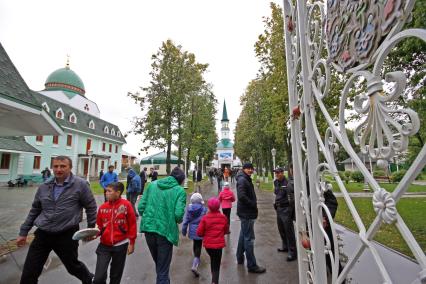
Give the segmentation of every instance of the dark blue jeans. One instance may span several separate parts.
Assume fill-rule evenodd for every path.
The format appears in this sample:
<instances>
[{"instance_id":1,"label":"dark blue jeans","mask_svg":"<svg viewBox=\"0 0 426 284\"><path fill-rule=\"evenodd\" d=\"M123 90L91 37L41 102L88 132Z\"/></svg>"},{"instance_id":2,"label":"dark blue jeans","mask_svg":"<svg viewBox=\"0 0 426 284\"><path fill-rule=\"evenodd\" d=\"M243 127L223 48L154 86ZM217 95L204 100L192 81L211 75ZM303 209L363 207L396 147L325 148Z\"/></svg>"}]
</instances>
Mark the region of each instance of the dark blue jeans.
<instances>
[{"instance_id":1,"label":"dark blue jeans","mask_svg":"<svg viewBox=\"0 0 426 284\"><path fill-rule=\"evenodd\" d=\"M254 253L254 239L255 241L254 227L255 219L250 219L240 218L241 223L241 227L238 244L236 255L238 263L242 263L244 260L244 252L246 257L247 262L247 266L249 269L257 267L256 259Z\"/></svg>"},{"instance_id":2,"label":"dark blue jeans","mask_svg":"<svg viewBox=\"0 0 426 284\"><path fill-rule=\"evenodd\" d=\"M173 248L173 244L164 237L155 233L145 232L146 241L150 251L152 257L155 263L156 267L156 272L157 276L156 280L156 284L169 284L170 282L169 274L169 270L172 258Z\"/></svg>"}]
</instances>

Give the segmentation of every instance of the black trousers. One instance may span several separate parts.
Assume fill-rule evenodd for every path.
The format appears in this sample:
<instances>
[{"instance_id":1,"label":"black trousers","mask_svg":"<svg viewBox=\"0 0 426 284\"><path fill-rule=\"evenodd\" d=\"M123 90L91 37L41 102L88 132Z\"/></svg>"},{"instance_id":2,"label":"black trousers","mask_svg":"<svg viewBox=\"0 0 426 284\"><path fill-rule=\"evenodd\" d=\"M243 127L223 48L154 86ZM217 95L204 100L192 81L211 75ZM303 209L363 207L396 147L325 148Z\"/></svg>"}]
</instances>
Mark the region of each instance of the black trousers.
<instances>
[{"instance_id":1,"label":"black trousers","mask_svg":"<svg viewBox=\"0 0 426 284\"><path fill-rule=\"evenodd\" d=\"M137 209L136 210L135 206L139 193L137 192L130 192L132 193L128 193L129 202L132 204L132 208L134 209L135 215L136 217L139 216Z\"/></svg>"},{"instance_id":2,"label":"black trousers","mask_svg":"<svg viewBox=\"0 0 426 284\"><path fill-rule=\"evenodd\" d=\"M231 208L222 208L223 215L224 214L227 218L228 222L228 226L230 226L230 220Z\"/></svg>"},{"instance_id":3,"label":"black trousers","mask_svg":"<svg viewBox=\"0 0 426 284\"><path fill-rule=\"evenodd\" d=\"M296 242L293 221L291 217L290 210L288 207L278 207L277 210L277 223L279 232L282 239L283 245L282 243L282 248L288 248L288 254L294 256L296 255Z\"/></svg>"},{"instance_id":4,"label":"black trousers","mask_svg":"<svg viewBox=\"0 0 426 284\"><path fill-rule=\"evenodd\" d=\"M221 262L222 254L222 249L212 249L206 248L206 250L210 257L211 263L212 283L217 284L219 283L220 266Z\"/></svg>"},{"instance_id":5,"label":"black trousers","mask_svg":"<svg viewBox=\"0 0 426 284\"><path fill-rule=\"evenodd\" d=\"M155 263L156 267L156 275L157 273L156 282L158 284L170 284L169 271L172 258L173 248L173 244L164 237L155 233L145 232L146 241L150 251L152 257Z\"/></svg>"},{"instance_id":6,"label":"black trousers","mask_svg":"<svg viewBox=\"0 0 426 284\"><path fill-rule=\"evenodd\" d=\"M97 261L96 265L95 276L93 284L106 284L108 267L111 261L110 272L110 284L120 284L125 264L127 253L128 243L118 246L107 246L100 243L96 251L97 257Z\"/></svg>"},{"instance_id":7,"label":"black trousers","mask_svg":"<svg viewBox=\"0 0 426 284\"><path fill-rule=\"evenodd\" d=\"M202 247L202 240L193 240L193 249L194 257L200 258Z\"/></svg>"},{"instance_id":8,"label":"black trousers","mask_svg":"<svg viewBox=\"0 0 426 284\"><path fill-rule=\"evenodd\" d=\"M58 233L51 233L37 229L35 232L35 237L29 248L24 265L20 283L23 284L34 284L38 283L38 279L42 272L45 263L49 255L52 250L56 253L69 273L82 281L82 283L87 284L92 283L92 279L93 275L82 262L78 260L78 241L72 240L72 237L75 232L79 230L78 226L71 229Z\"/></svg>"}]
</instances>

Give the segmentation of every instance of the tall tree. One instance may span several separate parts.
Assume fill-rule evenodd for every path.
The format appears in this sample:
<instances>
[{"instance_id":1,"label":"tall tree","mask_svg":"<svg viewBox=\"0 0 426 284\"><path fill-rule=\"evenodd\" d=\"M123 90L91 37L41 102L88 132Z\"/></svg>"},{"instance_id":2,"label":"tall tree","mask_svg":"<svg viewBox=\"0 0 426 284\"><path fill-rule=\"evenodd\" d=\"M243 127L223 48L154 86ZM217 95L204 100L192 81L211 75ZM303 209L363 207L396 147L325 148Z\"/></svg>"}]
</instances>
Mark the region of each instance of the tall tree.
<instances>
[{"instance_id":1,"label":"tall tree","mask_svg":"<svg viewBox=\"0 0 426 284\"><path fill-rule=\"evenodd\" d=\"M187 112L192 97L201 94L205 88L206 83L202 76L209 65L196 62L195 55L186 51L182 51L182 46L177 46L170 40L164 41L156 54L152 55L152 69L150 73L151 79L150 84L146 87L142 87L142 93L129 93L129 96L135 100L140 106L142 111L145 115L135 120L134 125L134 132L138 134L144 134L143 142L147 143L145 150L151 147L162 148L166 148L167 155L166 162L166 171L170 174L170 157L173 144L177 144L179 161L182 153L182 145L186 144L184 134L185 124L190 113Z\"/></svg>"}]
</instances>

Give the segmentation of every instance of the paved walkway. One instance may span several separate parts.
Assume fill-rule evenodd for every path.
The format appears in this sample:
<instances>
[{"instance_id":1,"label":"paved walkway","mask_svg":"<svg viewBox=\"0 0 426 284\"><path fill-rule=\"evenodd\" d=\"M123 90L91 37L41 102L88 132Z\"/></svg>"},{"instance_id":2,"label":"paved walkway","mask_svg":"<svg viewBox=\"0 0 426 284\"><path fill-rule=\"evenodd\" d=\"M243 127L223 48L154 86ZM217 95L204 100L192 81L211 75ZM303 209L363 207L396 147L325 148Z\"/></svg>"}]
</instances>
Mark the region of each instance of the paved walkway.
<instances>
[{"instance_id":1,"label":"paved walkway","mask_svg":"<svg viewBox=\"0 0 426 284\"><path fill-rule=\"evenodd\" d=\"M249 284L272 283L298 283L298 275L297 262L286 263L286 253L278 253L276 249L280 245L280 240L276 226L275 213L272 206L273 195L269 192L261 192L257 191L259 207L259 217L255 226L256 239L255 252L259 264L267 267L267 273L259 275L248 273L246 267L236 264L235 254L240 224L238 218L235 214L236 204L232 210L231 221L231 233L227 238L227 247L224 249L221 268L220 283L245 283ZM180 246L174 249L170 275L173 283L183 284L202 283L211 283L211 276L208 256L204 250L202 254L202 263L200 267L201 277L195 279L190 271L192 263L192 242L185 237L181 237ZM145 237L139 236L137 240L135 253L127 258L126 265L122 280L124 284L141 283L155 283L155 272L154 265L145 241ZM52 261L42 275L40 279L40 283L54 284L58 283L65 284L80 283L77 279L69 275L57 257L52 253ZM8 284L19 283L20 271L9 254L0 263L0 283ZM86 263L90 270L94 271L96 260L95 250L98 242L94 241L87 244L80 245L79 251L80 259ZM217 185L206 184L202 191L205 200L217 193ZM13 254L21 267L23 263L28 249L26 247L17 251ZM21 214L25 219L28 209L28 204L26 204ZM16 217L16 222L22 222L22 218Z\"/></svg>"}]
</instances>

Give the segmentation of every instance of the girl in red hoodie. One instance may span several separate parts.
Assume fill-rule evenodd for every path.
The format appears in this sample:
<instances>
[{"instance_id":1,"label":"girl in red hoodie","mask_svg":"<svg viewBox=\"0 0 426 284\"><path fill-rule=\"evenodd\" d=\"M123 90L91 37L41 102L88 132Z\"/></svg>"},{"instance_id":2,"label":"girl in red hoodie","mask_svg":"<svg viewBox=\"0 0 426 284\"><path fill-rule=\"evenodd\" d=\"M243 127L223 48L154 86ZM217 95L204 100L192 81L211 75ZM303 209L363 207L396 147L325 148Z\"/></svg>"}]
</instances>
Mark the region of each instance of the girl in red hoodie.
<instances>
[{"instance_id":1,"label":"girl in red hoodie","mask_svg":"<svg viewBox=\"0 0 426 284\"><path fill-rule=\"evenodd\" d=\"M98 211L97 220L97 225L100 231L100 243L96 251L97 256L97 260L94 280L94 284L106 283L108 266L111 261L110 274L110 284L119 284L123 273L126 258L126 254L133 254L135 241L137 234L135 213L130 202L120 197L124 189L124 185L120 182L115 182L107 185L106 192L107 202L101 205Z\"/></svg>"},{"instance_id":2,"label":"girl in red hoodie","mask_svg":"<svg viewBox=\"0 0 426 284\"><path fill-rule=\"evenodd\" d=\"M225 246L225 240L224 236L226 232L228 232L229 228L226 216L219 212L220 204L219 199L213 197L208 200L208 206L209 212L202 218L197 230L197 235L203 238L203 245L210 257L211 263L212 283L217 284L219 283L219 278L220 266L222 254L222 250Z\"/></svg>"},{"instance_id":3,"label":"girl in red hoodie","mask_svg":"<svg viewBox=\"0 0 426 284\"><path fill-rule=\"evenodd\" d=\"M228 182L225 182L224 185L223 189L220 193L218 198L221 204L223 214L227 217L228 223L228 228L230 225L230 216L231 212L232 204L235 200L235 196L233 192L231 190ZM228 229L227 234L231 233Z\"/></svg>"}]
</instances>

